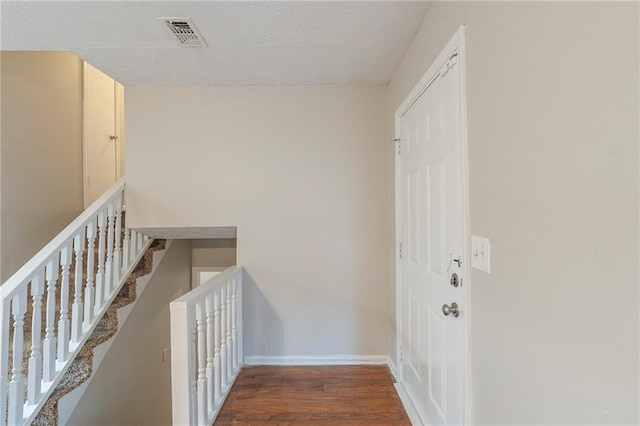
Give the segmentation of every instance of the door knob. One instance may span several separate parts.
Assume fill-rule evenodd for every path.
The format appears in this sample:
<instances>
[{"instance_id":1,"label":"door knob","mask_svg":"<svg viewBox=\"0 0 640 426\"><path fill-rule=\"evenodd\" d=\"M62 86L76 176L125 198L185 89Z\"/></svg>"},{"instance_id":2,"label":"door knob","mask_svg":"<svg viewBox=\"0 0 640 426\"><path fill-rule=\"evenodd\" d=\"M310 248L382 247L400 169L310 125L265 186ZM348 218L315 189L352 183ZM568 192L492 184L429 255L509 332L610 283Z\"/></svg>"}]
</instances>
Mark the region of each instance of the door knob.
<instances>
[{"instance_id":1,"label":"door knob","mask_svg":"<svg viewBox=\"0 0 640 426\"><path fill-rule=\"evenodd\" d=\"M110 135L109 138L112 141L116 141L118 138L118 136L114 135Z\"/></svg>"},{"instance_id":2,"label":"door knob","mask_svg":"<svg viewBox=\"0 0 640 426\"><path fill-rule=\"evenodd\" d=\"M446 316L452 315L455 319L456 318L460 316L460 310L457 304L458 303L453 302L450 306L446 304L443 305L442 310L443 314Z\"/></svg>"}]
</instances>

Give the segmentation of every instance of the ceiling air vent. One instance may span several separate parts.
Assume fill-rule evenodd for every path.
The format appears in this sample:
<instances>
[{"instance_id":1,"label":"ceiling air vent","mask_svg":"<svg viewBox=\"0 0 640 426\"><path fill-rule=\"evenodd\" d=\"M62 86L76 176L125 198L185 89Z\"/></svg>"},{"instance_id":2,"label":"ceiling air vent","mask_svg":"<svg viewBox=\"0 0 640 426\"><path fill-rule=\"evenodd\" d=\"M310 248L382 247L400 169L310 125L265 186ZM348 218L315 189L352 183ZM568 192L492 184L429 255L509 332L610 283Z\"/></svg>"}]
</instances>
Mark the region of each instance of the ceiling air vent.
<instances>
[{"instance_id":1,"label":"ceiling air vent","mask_svg":"<svg viewBox=\"0 0 640 426\"><path fill-rule=\"evenodd\" d=\"M158 18L163 20L172 33L176 38L181 46L186 47L207 47L207 44L193 23L190 18Z\"/></svg>"}]
</instances>

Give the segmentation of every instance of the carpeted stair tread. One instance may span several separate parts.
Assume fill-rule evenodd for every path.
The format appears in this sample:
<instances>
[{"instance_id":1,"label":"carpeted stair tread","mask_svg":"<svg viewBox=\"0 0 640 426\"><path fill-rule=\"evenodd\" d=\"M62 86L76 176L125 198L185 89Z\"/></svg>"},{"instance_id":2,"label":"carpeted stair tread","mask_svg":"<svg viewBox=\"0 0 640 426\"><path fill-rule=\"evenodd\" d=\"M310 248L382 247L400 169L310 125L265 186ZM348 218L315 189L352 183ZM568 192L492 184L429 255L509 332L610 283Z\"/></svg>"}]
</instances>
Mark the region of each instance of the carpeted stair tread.
<instances>
[{"instance_id":1,"label":"carpeted stair tread","mask_svg":"<svg viewBox=\"0 0 640 426\"><path fill-rule=\"evenodd\" d=\"M32 424L42 426L56 426L58 419L58 400L86 381L91 375L93 371L93 350L99 345L108 340L115 335L118 329L117 310L134 302L137 297L137 279L152 272L153 263L153 253L166 248L166 240L154 240L137 264L118 293L114 300L98 323L74 360L35 419ZM25 316L23 369L25 375L28 370L28 360L30 355L31 339L31 317L32 313L31 298L29 298L28 312ZM75 265L75 260L70 269L69 282L70 286L68 307L70 316L73 300ZM61 276L57 280L56 299L56 313L55 326L57 331L60 309L60 291L62 280ZM45 326L46 316L46 290L42 308L42 340L46 332ZM86 252L83 261L83 297L86 283ZM97 262L93 272L97 272ZM12 367L12 360L10 359L10 372Z\"/></svg>"}]
</instances>

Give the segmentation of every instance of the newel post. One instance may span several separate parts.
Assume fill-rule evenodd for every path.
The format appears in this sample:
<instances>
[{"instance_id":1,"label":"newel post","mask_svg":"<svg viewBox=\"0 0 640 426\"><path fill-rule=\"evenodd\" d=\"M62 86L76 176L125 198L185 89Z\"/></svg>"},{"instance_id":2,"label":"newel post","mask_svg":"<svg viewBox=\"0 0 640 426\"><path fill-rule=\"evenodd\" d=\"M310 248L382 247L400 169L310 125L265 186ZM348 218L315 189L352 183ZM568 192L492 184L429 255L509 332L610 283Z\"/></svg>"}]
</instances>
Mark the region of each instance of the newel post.
<instances>
[{"instance_id":1,"label":"newel post","mask_svg":"<svg viewBox=\"0 0 640 426\"><path fill-rule=\"evenodd\" d=\"M3 390L8 389L8 381L9 340L10 303L11 299L6 297L0 288L0 384L2 391L0 394L0 407L7 407L7 392ZM0 424L3 425L7 423L7 413L5 409L1 409L0 412Z\"/></svg>"},{"instance_id":2,"label":"newel post","mask_svg":"<svg viewBox=\"0 0 640 426\"><path fill-rule=\"evenodd\" d=\"M195 409L193 411L192 390L193 372L195 368L193 355L192 336L190 331L193 330L192 317L189 313L187 302L171 302L170 307L171 351L171 375L172 397L172 425L192 425L196 423Z\"/></svg>"},{"instance_id":3,"label":"newel post","mask_svg":"<svg viewBox=\"0 0 640 426\"><path fill-rule=\"evenodd\" d=\"M237 345L237 362L241 367L244 362L244 344L243 337L244 333L243 322L243 278L244 268L240 267L238 270L236 280L237 278L237 301L236 299L237 307L237 328L238 332Z\"/></svg>"}]
</instances>

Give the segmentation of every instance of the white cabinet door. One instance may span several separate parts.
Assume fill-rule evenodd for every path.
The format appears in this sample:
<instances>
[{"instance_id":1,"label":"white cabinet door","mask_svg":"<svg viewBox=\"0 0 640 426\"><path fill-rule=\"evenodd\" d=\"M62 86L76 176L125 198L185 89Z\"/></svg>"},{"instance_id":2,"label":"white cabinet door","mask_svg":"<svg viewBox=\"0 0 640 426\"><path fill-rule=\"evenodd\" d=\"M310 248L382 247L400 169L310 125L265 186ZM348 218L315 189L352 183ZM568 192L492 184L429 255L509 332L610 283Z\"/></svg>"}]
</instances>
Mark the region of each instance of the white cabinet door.
<instances>
[{"instance_id":1,"label":"white cabinet door","mask_svg":"<svg viewBox=\"0 0 640 426\"><path fill-rule=\"evenodd\" d=\"M89 205L94 201L120 178L122 173L119 169L119 158L121 154L121 145L122 87L110 77L106 75L89 64L85 62L84 67L84 144L85 166L85 207Z\"/></svg>"}]
</instances>

